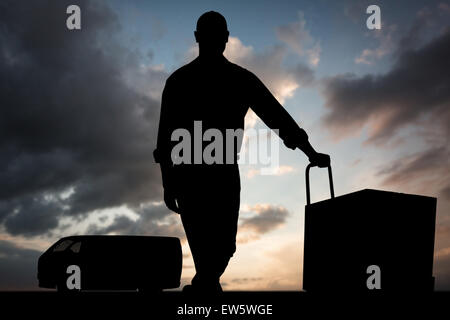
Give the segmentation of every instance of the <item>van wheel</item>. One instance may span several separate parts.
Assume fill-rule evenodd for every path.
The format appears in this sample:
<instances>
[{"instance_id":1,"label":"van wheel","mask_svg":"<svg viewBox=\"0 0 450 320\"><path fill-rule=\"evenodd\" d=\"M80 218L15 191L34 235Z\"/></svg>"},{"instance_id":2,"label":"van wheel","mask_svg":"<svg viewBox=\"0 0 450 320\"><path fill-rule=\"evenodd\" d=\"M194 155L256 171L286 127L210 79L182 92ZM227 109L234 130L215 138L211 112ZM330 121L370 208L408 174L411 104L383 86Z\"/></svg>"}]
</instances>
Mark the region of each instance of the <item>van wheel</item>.
<instances>
[{"instance_id":1,"label":"van wheel","mask_svg":"<svg viewBox=\"0 0 450 320\"><path fill-rule=\"evenodd\" d=\"M67 294L75 294L80 292L80 290L74 289L70 290L67 288L66 281L65 279L58 281L56 287L58 293Z\"/></svg>"},{"instance_id":2,"label":"van wheel","mask_svg":"<svg viewBox=\"0 0 450 320\"><path fill-rule=\"evenodd\" d=\"M56 286L57 292L60 293L66 293L70 292L67 287L65 283L63 282L58 282Z\"/></svg>"}]
</instances>

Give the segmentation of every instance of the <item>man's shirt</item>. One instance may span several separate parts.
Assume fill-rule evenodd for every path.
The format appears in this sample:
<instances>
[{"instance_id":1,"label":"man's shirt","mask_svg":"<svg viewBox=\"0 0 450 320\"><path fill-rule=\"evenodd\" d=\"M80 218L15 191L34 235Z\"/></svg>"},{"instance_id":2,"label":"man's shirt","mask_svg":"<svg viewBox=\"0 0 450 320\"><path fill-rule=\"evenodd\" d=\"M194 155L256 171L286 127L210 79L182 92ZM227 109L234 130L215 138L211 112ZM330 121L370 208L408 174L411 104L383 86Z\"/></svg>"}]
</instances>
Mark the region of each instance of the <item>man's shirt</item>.
<instances>
[{"instance_id":1,"label":"man's shirt","mask_svg":"<svg viewBox=\"0 0 450 320\"><path fill-rule=\"evenodd\" d=\"M190 133L191 141L190 164L196 163L194 153L200 151L194 149L195 130L194 125L198 128L201 123L201 134L210 129L216 129L221 132L223 139L223 163L226 163L227 151L225 138L227 134L227 129L238 130L244 130L244 119L249 107L259 116L266 125L277 132L286 145L296 147L308 138L305 132L287 112L266 87L253 73L229 61L224 57L214 64L203 62L199 56L195 60L175 71L166 81L162 97L160 120L155 158L157 162L172 163L171 153L173 148L180 141L172 141L172 135L175 129L183 129ZM233 164L237 163L238 155L242 141L242 135L236 138L235 147L232 151ZM203 140L200 152L211 142Z\"/></svg>"}]
</instances>

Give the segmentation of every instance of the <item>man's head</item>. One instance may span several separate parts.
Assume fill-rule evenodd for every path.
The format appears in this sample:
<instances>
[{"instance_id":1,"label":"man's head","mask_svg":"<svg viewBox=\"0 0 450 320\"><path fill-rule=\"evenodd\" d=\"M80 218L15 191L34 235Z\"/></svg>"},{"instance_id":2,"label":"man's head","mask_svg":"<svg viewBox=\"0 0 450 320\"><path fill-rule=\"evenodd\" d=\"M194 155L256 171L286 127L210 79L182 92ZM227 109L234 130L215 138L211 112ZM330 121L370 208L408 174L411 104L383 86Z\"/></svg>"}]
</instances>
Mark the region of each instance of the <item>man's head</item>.
<instances>
[{"instance_id":1,"label":"man's head","mask_svg":"<svg viewBox=\"0 0 450 320\"><path fill-rule=\"evenodd\" d=\"M209 11L200 16L197 22L196 32L194 32L196 40L199 44L201 54L212 55L217 55L222 54L228 41L229 31L228 33L226 20L220 13L213 11Z\"/></svg>"}]
</instances>

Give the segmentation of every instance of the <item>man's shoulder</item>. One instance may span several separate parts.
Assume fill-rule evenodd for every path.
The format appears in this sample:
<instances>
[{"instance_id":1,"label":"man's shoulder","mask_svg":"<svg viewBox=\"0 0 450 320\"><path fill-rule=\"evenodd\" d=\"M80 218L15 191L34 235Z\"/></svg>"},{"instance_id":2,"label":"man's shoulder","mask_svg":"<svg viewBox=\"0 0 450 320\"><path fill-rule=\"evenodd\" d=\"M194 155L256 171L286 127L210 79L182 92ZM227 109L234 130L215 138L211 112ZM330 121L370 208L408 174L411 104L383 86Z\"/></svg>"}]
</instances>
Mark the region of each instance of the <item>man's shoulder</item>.
<instances>
[{"instance_id":1,"label":"man's shoulder","mask_svg":"<svg viewBox=\"0 0 450 320\"><path fill-rule=\"evenodd\" d=\"M235 75L236 75L236 79L238 79L243 82L243 85L250 86L255 86L259 85L260 81L258 77L251 71L243 67L231 62L229 62L230 66L230 68Z\"/></svg>"},{"instance_id":2,"label":"man's shoulder","mask_svg":"<svg viewBox=\"0 0 450 320\"><path fill-rule=\"evenodd\" d=\"M167 79L167 81L173 82L186 76L188 76L194 72L195 72L195 68L194 63L195 65L195 60L194 60L182 66L174 71L170 75Z\"/></svg>"},{"instance_id":3,"label":"man's shoulder","mask_svg":"<svg viewBox=\"0 0 450 320\"><path fill-rule=\"evenodd\" d=\"M199 67L198 61L199 60L195 59L190 62L182 66L174 71L168 78L172 81L186 77L198 72L197 68ZM227 60L226 65L227 69L236 74L242 77L249 78L254 78L256 77L252 72L245 68Z\"/></svg>"},{"instance_id":4,"label":"man's shoulder","mask_svg":"<svg viewBox=\"0 0 450 320\"><path fill-rule=\"evenodd\" d=\"M254 77L254 75L252 72L245 68L230 61L228 61L227 64L229 69L234 72L240 75L241 76L250 77Z\"/></svg>"}]
</instances>

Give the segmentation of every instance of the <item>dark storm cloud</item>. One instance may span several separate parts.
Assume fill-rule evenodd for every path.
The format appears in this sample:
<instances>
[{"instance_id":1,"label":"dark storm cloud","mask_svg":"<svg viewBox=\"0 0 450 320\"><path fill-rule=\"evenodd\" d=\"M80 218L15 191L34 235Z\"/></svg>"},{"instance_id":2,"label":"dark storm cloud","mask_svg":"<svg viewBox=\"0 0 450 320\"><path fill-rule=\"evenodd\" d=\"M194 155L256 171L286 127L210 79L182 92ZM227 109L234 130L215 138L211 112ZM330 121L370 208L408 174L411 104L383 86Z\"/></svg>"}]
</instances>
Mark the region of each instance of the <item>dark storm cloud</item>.
<instances>
[{"instance_id":1,"label":"dark storm cloud","mask_svg":"<svg viewBox=\"0 0 450 320\"><path fill-rule=\"evenodd\" d=\"M298 65L293 68L293 73L295 77L301 86L306 86L314 84L315 80L315 76L314 72L311 68L306 65L302 64L299 63Z\"/></svg>"},{"instance_id":2,"label":"dark storm cloud","mask_svg":"<svg viewBox=\"0 0 450 320\"><path fill-rule=\"evenodd\" d=\"M445 70L450 70L450 30L446 30L427 44L416 49L408 49L399 54L391 70L384 75L367 75L359 78L354 75L339 75L326 80L324 91L328 112L324 118L324 124L339 136L355 133L365 126L369 125L369 136L367 143L382 145L394 141L399 130L412 125L416 127L416 133L426 140L428 147L418 153L404 157L379 172L384 178L386 184L401 184L421 174L436 178L434 186L441 189L441 194L450 188L449 158L450 150L448 143L450 136L450 73Z\"/></svg>"},{"instance_id":3,"label":"dark storm cloud","mask_svg":"<svg viewBox=\"0 0 450 320\"><path fill-rule=\"evenodd\" d=\"M450 74L442 70L450 70L450 62L448 58L450 54L450 31L443 34L420 49L407 51L402 54L389 72L383 75L368 75L360 77L350 74L340 75L326 79L324 91L327 106L329 110L324 119L324 124L339 134L351 133L362 128L367 122L374 121L373 128L368 141L374 143L380 143L390 139L401 128L418 122L426 115L432 116L436 127L448 125L450 98Z\"/></svg>"},{"instance_id":4,"label":"dark storm cloud","mask_svg":"<svg viewBox=\"0 0 450 320\"><path fill-rule=\"evenodd\" d=\"M19 197L10 202L4 201L6 209L0 208L2 210L16 210L11 212L5 217L4 225L9 233L13 235L22 234L26 236L32 236L40 234L44 230L50 230L58 226L58 218L61 217L63 204L59 201L49 201L45 199L45 195L37 195L33 196L25 196Z\"/></svg>"},{"instance_id":5,"label":"dark storm cloud","mask_svg":"<svg viewBox=\"0 0 450 320\"><path fill-rule=\"evenodd\" d=\"M281 226L285 223L288 216L289 212L286 208L277 206L267 205L257 205L251 209L257 213L253 216L248 218L241 218L243 222L239 225L240 230L250 230L259 234L264 234L269 232Z\"/></svg>"},{"instance_id":6,"label":"dark storm cloud","mask_svg":"<svg viewBox=\"0 0 450 320\"><path fill-rule=\"evenodd\" d=\"M36 276L37 270L37 262L38 258L42 252L36 250L19 248L11 242L3 240L0 240L0 290L29 290L38 289L38 285Z\"/></svg>"},{"instance_id":7,"label":"dark storm cloud","mask_svg":"<svg viewBox=\"0 0 450 320\"><path fill-rule=\"evenodd\" d=\"M149 69L143 74L138 71L142 61L139 52L122 46L117 39L121 27L116 15L102 1L33 1L25 3L16 1L2 1L0 5L0 98L2 102L0 113L0 220L11 234L35 235L46 232L58 225L58 219L64 215L80 215L91 211L125 204L131 207L160 198L160 183L158 167L153 162L151 153L154 146L159 112L159 103L154 92L144 93L145 89L132 80L135 73L153 89L161 88L166 75L165 71ZM65 27L66 9L69 4L78 4L82 12L82 30L70 31ZM60 193L72 190L69 198Z\"/></svg>"},{"instance_id":8,"label":"dark storm cloud","mask_svg":"<svg viewBox=\"0 0 450 320\"><path fill-rule=\"evenodd\" d=\"M111 233L133 235L172 236L184 239L185 235L181 225L180 220L177 215L172 212L162 203L157 203L143 206L134 210L139 216L136 221L125 215L117 216L112 223L105 227L99 227L96 225L91 225L88 229L88 234L106 234Z\"/></svg>"},{"instance_id":9,"label":"dark storm cloud","mask_svg":"<svg viewBox=\"0 0 450 320\"><path fill-rule=\"evenodd\" d=\"M450 158L450 151L442 147L438 147L436 148L431 148L413 155L401 158L397 160L392 164L384 168L378 172L378 175L386 176L384 183L388 184L401 183L406 183L413 178L419 178L422 176L429 176L435 170L443 165L449 165L449 163L442 163L443 160ZM445 172L441 173L445 175Z\"/></svg>"}]
</instances>

